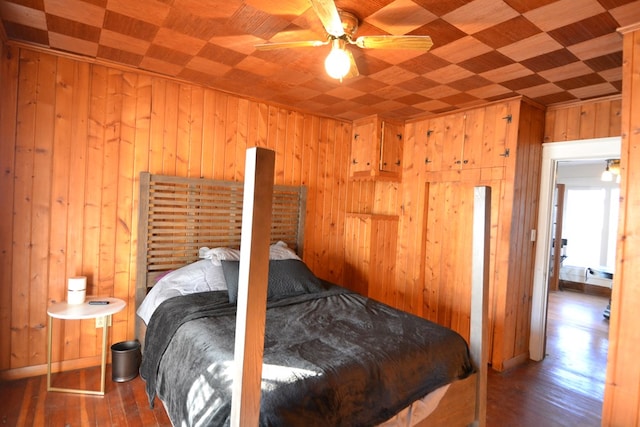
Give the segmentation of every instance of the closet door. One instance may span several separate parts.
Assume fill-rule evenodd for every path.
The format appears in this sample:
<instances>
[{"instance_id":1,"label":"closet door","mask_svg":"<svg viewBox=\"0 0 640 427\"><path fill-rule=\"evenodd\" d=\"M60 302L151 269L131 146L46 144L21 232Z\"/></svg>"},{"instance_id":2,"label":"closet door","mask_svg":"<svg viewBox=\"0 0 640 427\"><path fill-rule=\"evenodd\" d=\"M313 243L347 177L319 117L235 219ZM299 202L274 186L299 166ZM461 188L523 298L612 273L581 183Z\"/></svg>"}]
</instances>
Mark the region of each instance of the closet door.
<instances>
[{"instance_id":1,"label":"closet door","mask_svg":"<svg viewBox=\"0 0 640 427\"><path fill-rule=\"evenodd\" d=\"M480 182L458 181L436 182L427 183L425 210L426 219L423 300L423 317L455 330L467 339L469 338L470 310L472 238L473 190L475 185L486 185L492 187L491 213L489 277L490 281L489 302L493 301L493 285L496 275L496 243L499 230L498 223L501 194L504 185L501 180ZM493 328L493 316L490 311L488 321L490 342Z\"/></svg>"},{"instance_id":2,"label":"closet door","mask_svg":"<svg viewBox=\"0 0 640 427\"><path fill-rule=\"evenodd\" d=\"M471 278L471 268L470 264L472 245L473 184L457 182L438 182L428 184L426 221L425 272L424 289L423 316L431 320L455 330L468 339L469 329Z\"/></svg>"}]
</instances>

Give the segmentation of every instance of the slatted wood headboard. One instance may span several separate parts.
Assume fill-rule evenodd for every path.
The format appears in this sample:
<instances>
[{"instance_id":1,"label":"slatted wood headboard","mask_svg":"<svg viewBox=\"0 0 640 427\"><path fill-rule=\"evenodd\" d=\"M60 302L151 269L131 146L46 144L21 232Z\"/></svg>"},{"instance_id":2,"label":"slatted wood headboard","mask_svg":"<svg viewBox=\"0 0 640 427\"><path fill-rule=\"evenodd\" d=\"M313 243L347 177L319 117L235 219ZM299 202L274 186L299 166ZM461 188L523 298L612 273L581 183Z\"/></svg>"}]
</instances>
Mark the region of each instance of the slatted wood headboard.
<instances>
[{"instance_id":1,"label":"slatted wood headboard","mask_svg":"<svg viewBox=\"0 0 640 427\"><path fill-rule=\"evenodd\" d=\"M142 172L140 178L140 188L136 290L136 307L138 307L160 274L198 260L199 247L239 247L241 236L243 191L244 185L240 182L169 176ZM271 242L284 241L302 257L306 187L274 186L274 195L272 213Z\"/></svg>"}]
</instances>

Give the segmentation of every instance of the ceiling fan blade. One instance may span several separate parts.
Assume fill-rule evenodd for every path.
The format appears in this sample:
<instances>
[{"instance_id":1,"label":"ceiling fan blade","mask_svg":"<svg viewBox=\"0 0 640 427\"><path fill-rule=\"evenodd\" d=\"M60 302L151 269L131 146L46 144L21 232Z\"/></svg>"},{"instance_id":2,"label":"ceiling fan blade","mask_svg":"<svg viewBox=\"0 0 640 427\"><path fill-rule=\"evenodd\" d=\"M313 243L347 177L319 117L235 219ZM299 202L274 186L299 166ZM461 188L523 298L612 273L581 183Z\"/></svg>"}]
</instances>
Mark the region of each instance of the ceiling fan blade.
<instances>
[{"instance_id":1,"label":"ceiling fan blade","mask_svg":"<svg viewBox=\"0 0 640 427\"><path fill-rule=\"evenodd\" d=\"M347 53L349 57L350 61L350 68L346 75L345 74L344 78L351 78L359 76L359 71L353 55L349 50L345 50Z\"/></svg>"},{"instance_id":2,"label":"ceiling fan blade","mask_svg":"<svg viewBox=\"0 0 640 427\"><path fill-rule=\"evenodd\" d=\"M270 43L258 44L253 46L258 50L266 51L287 48L310 47L316 47L326 45L330 42L328 41L293 41L291 42L282 42Z\"/></svg>"},{"instance_id":3,"label":"ceiling fan blade","mask_svg":"<svg viewBox=\"0 0 640 427\"><path fill-rule=\"evenodd\" d=\"M316 13L328 34L335 37L340 37L344 34L344 30L338 10L333 0L311 0L311 3Z\"/></svg>"},{"instance_id":4,"label":"ceiling fan blade","mask_svg":"<svg viewBox=\"0 0 640 427\"><path fill-rule=\"evenodd\" d=\"M354 43L359 47L363 48L386 49L410 49L429 50L433 44L430 36L418 36L404 35L400 36L386 35L381 36L361 36L356 39Z\"/></svg>"}]
</instances>

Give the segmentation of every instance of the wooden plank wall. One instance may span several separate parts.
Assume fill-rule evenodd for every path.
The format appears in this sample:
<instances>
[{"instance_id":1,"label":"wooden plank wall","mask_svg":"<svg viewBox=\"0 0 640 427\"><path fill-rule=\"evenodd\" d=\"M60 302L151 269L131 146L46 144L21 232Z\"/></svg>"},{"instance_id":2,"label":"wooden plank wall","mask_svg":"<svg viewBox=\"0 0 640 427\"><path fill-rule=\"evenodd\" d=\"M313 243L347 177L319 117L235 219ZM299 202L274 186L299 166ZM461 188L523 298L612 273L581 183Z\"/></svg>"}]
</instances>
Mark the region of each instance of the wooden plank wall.
<instances>
[{"instance_id":1,"label":"wooden plank wall","mask_svg":"<svg viewBox=\"0 0 640 427\"><path fill-rule=\"evenodd\" d=\"M27 49L4 46L0 66L0 160L2 164L0 216L0 371L31 367L41 372L46 361L46 309L49 303L66 299L66 277L77 275L88 276L88 294L121 297L129 303L126 310L114 316L111 343L134 337L136 228L139 172L242 181L246 147L258 146L276 150L275 184L308 186L304 258L312 270L321 278L341 283L344 248L344 225L351 130L351 123L309 115L154 76L91 64ZM54 360L79 361L69 367L97 364L100 344L93 321L54 323L54 356Z\"/></svg>"},{"instance_id":2,"label":"wooden plank wall","mask_svg":"<svg viewBox=\"0 0 640 427\"><path fill-rule=\"evenodd\" d=\"M590 101L572 103L548 108L545 117L545 127L544 142L559 142L616 136L620 136L622 100L617 96Z\"/></svg>"},{"instance_id":3,"label":"wooden plank wall","mask_svg":"<svg viewBox=\"0 0 640 427\"><path fill-rule=\"evenodd\" d=\"M640 348L640 330L637 326L640 303L640 287L638 281L640 274L640 201L640 80L640 22L635 25L621 30L623 34L623 88L621 131L622 138L621 155L621 186L620 191L621 205L618 229L616 270L612 292L612 308L610 322L608 363L606 377L602 421L602 426L640 426L640 366L637 361Z\"/></svg>"}]
</instances>

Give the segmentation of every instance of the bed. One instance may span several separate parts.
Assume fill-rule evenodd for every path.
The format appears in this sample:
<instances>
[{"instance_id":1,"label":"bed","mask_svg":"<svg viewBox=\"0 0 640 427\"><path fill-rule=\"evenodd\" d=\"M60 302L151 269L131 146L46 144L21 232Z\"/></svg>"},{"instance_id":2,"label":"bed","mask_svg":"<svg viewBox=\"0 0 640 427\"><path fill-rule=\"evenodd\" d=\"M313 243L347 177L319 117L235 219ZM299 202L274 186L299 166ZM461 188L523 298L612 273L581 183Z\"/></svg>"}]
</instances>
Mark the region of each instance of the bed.
<instances>
[{"instance_id":1,"label":"bed","mask_svg":"<svg viewBox=\"0 0 640 427\"><path fill-rule=\"evenodd\" d=\"M455 332L317 278L302 261L305 200L304 187L273 186L267 298L259 409L260 425L342 426L457 425L483 424L483 375L482 350L472 348ZM142 374L151 406L159 397L174 425L231 425L234 340L238 292L243 183L183 178L141 173L136 305L138 315L136 333L143 346ZM479 330L471 338L482 343L482 325L475 322ZM196 280L184 282L184 274ZM483 272L476 280L485 280Z\"/></svg>"}]
</instances>

